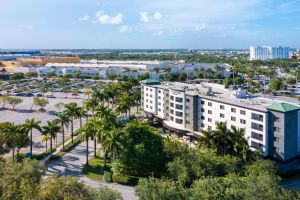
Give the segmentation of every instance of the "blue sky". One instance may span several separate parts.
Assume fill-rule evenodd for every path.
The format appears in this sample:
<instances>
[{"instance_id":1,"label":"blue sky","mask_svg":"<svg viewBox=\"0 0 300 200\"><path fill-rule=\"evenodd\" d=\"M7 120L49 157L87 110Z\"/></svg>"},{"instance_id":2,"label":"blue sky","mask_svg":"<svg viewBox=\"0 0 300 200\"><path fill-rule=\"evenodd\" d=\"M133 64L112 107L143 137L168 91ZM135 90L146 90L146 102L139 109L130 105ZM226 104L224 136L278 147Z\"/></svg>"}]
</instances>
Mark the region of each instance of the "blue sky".
<instances>
[{"instance_id":1,"label":"blue sky","mask_svg":"<svg viewBox=\"0 0 300 200\"><path fill-rule=\"evenodd\" d=\"M120 48L247 48L251 45L280 45L300 48L300 0L0 0L0 48Z\"/></svg>"}]
</instances>

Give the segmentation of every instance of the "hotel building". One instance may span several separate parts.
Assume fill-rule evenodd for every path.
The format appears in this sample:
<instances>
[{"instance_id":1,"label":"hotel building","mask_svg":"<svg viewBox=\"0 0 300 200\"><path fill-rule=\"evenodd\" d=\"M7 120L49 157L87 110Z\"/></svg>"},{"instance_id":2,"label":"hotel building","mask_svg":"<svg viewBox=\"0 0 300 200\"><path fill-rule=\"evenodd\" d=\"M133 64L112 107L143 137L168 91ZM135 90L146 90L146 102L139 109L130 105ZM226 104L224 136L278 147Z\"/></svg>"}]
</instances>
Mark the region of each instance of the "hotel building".
<instances>
[{"instance_id":1,"label":"hotel building","mask_svg":"<svg viewBox=\"0 0 300 200\"><path fill-rule=\"evenodd\" d=\"M217 121L227 123L228 128L236 127L245 129L245 136L252 150L261 150L262 154L279 162L282 171L287 171L298 168L298 158L300 154L300 109L296 100L289 102L285 99L273 99L261 96L254 96L250 95L244 90L232 90L226 89L223 85L208 83L194 84L190 84L175 82L165 82L161 84L157 81L153 80L146 80L141 82L142 86L142 107L145 113L162 121L164 128L181 135L189 133L197 137L201 136L201 130L215 130Z\"/></svg>"},{"instance_id":2,"label":"hotel building","mask_svg":"<svg viewBox=\"0 0 300 200\"><path fill-rule=\"evenodd\" d=\"M250 49L250 60L262 60L281 59L288 59L289 57L289 48L287 47L280 47L263 46L259 46L255 47L251 46Z\"/></svg>"}]
</instances>

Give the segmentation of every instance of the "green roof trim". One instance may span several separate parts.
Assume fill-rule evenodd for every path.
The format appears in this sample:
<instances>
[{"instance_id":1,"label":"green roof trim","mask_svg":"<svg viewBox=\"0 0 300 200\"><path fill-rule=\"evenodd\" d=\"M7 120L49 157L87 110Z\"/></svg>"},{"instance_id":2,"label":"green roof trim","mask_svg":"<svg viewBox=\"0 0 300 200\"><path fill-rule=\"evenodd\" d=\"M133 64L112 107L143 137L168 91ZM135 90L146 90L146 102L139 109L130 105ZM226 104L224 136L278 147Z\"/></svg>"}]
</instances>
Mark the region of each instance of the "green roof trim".
<instances>
[{"instance_id":1,"label":"green roof trim","mask_svg":"<svg viewBox=\"0 0 300 200\"><path fill-rule=\"evenodd\" d=\"M147 80L140 81L140 83L145 84L158 84L161 82L155 79L145 79Z\"/></svg>"},{"instance_id":2,"label":"green roof trim","mask_svg":"<svg viewBox=\"0 0 300 200\"><path fill-rule=\"evenodd\" d=\"M273 103L272 105L265 107L268 109L281 112L288 112L300 109L300 107L287 103Z\"/></svg>"}]
</instances>

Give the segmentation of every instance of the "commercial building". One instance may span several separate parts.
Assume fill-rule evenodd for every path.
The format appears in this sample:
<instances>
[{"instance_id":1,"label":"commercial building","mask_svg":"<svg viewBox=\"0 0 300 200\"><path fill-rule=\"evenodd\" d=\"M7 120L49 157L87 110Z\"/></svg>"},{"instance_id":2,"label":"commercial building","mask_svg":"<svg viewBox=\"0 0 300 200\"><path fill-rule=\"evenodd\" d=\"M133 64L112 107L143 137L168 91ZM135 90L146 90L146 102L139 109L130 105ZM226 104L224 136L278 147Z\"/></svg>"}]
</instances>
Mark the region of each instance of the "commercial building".
<instances>
[{"instance_id":1,"label":"commercial building","mask_svg":"<svg viewBox=\"0 0 300 200\"><path fill-rule=\"evenodd\" d=\"M250 60L262 60L281 59L288 59L289 57L289 49L288 47L284 47L278 46L280 47L262 46L257 46L255 47L251 46L250 49Z\"/></svg>"},{"instance_id":2,"label":"commercial building","mask_svg":"<svg viewBox=\"0 0 300 200\"><path fill-rule=\"evenodd\" d=\"M279 162L282 171L286 171L298 168L298 157L300 157L300 109L298 100L287 99L275 99L276 97L269 98L261 96L254 96L250 95L244 90L233 90L225 89L223 85L209 83L193 84L165 82L161 84L157 81L153 80L146 80L142 82L142 107L146 114L161 120L165 128L179 135L183 135L192 133L195 137L201 136L201 130L215 130L217 122L226 123L229 128L241 128L245 129L245 137L248 141L250 147L254 150L260 150L264 156L269 157Z\"/></svg>"},{"instance_id":3,"label":"commercial building","mask_svg":"<svg viewBox=\"0 0 300 200\"><path fill-rule=\"evenodd\" d=\"M18 66L22 66L39 65L45 65L49 63L80 63L80 58L78 57L34 57L30 58L17 58Z\"/></svg>"}]
</instances>

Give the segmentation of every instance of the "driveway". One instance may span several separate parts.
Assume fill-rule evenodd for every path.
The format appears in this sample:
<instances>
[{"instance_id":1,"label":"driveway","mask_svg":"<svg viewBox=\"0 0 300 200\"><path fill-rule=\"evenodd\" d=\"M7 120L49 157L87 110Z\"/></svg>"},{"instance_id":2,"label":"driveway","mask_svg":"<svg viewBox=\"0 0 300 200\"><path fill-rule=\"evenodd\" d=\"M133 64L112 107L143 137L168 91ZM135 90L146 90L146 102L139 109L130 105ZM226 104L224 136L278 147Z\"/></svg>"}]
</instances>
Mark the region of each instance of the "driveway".
<instances>
[{"instance_id":1,"label":"driveway","mask_svg":"<svg viewBox=\"0 0 300 200\"><path fill-rule=\"evenodd\" d=\"M84 177L81 171L84 166L86 162L85 151L86 143L82 142L70 151L60 158L50 162L46 166L46 175L54 175L73 176L78 178L87 185L96 188L107 186L108 188L119 191L122 195L125 200L136 200L135 191L134 187L126 186L118 184L101 182L93 181ZM93 141L89 141L89 155L92 156L94 155L93 145Z\"/></svg>"}]
</instances>

